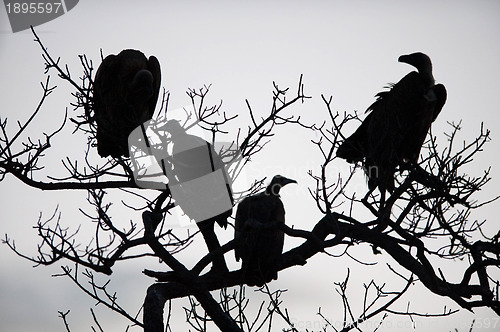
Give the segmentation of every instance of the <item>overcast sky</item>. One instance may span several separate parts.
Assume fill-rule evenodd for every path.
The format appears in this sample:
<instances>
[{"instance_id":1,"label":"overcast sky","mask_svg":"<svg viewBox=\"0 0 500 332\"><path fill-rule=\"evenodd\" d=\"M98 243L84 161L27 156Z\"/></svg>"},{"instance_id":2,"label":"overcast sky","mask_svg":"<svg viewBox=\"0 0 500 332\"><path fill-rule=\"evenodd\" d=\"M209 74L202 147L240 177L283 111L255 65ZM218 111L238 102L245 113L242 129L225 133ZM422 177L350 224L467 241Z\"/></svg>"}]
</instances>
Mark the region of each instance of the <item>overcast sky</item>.
<instances>
[{"instance_id":1,"label":"overcast sky","mask_svg":"<svg viewBox=\"0 0 500 332\"><path fill-rule=\"evenodd\" d=\"M492 178L481 198L497 195L500 179L499 132L500 19L500 1L309 1L163 1L82 1L64 16L35 28L50 53L67 64L75 77L80 76L79 55L86 54L98 66L101 48L104 55L130 48L156 55L162 66L162 85L171 92L170 107L175 110L190 103L184 91L211 83L210 102L216 104L220 99L227 114L241 114L234 125L246 128L247 118L245 99L249 100L257 114L264 116L270 109L272 81L295 92L300 74L304 75L305 93L313 98L289 111L310 123L321 123L327 116L320 94L333 95L333 109L343 112L363 111L374 101L374 95L390 82L396 82L413 68L397 61L399 55L420 51L429 55L434 63L434 78L448 89L448 100L432 131L439 135L449 128L447 122L463 120L462 141L478 133L482 121L492 132L492 141L470 169L471 175L480 175L485 168L493 166ZM32 268L30 263L15 256L5 245L0 245L0 331L65 331L62 321L57 318L57 311L72 310L69 318L73 332L90 331L92 302L66 279L52 278L51 274L60 272L60 266ZM317 171L321 162L320 154L310 142L311 134L291 126L279 131L276 137L248 167L247 180L279 173L296 179L300 184L285 188L282 195L287 212L287 224L310 230L320 216L306 190L315 185L306 173L310 169ZM12 133L17 120L25 121L39 102L44 67L39 48L30 31L11 33L4 6L0 11L0 116L9 118ZM38 241L33 227L41 212L46 220L59 205L64 224L74 228L87 221L76 210L85 203L86 193L57 193L36 191L8 177L0 185L0 235L8 234L25 253L35 255ZM296 267L280 273L280 280L269 284L274 288L289 288L284 300L299 327L319 322L318 307L334 321L342 319L340 299L336 295L333 282L343 281L348 267L353 271L364 271L353 261L317 256L304 267ZM116 266L112 285L127 308L134 312L139 309L151 280L140 274L145 265L137 261L122 267ZM53 74L51 80L57 88L34 123L30 132L35 138L58 127L72 98L70 88ZM42 174L64 176L60 161L66 155L82 158L86 147L84 138L72 136L70 125L45 158L46 168ZM419 321L418 330L436 331L465 330L474 317L484 321L495 317L492 311L478 310L476 316L464 311L448 319ZM453 302L421 289L410 298L416 311L440 312L443 307L457 308ZM352 276L353 297L361 286L374 278L380 283L386 282L383 263L366 274ZM127 323L116 315L97 310L106 332L124 331ZM491 232L498 228L497 213L500 202L483 209L476 219L489 219ZM391 331L410 326L408 318L391 317L381 331ZM127 219L126 210L116 201L116 214ZM178 314L180 322L184 319L180 308ZM228 240L232 234L222 234ZM235 139L235 131L228 138Z\"/></svg>"}]
</instances>

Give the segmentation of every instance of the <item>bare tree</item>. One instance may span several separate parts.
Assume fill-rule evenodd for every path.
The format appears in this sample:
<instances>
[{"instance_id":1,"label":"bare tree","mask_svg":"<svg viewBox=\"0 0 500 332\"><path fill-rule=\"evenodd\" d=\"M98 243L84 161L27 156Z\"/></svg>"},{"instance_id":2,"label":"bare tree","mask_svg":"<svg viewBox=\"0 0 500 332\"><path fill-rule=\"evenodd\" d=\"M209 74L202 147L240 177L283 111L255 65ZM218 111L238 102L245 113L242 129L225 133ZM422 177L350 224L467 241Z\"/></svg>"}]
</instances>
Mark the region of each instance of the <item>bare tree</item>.
<instances>
[{"instance_id":1,"label":"bare tree","mask_svg":"<svg viewBox=\"0 0 500 332\"><path fill-rule=\"evenodd\" d=\"M76 80L68 68L52 57L33 30L36 42L40 45L45 63L46 80L42 85L43 94L38 106L29 119L19 125L14 135L9 135L7 118L0 118L0 181L10 174L28 186L44 190L83 190L88 192L87 202L94 212L81 208L83 215L96 229L91 243L81 244L78 230L70 231L56 213L46 220L40 218L35 227L40 238L37 257L31 257L19 252L8 236L2 241L19 255L39 265L50 265L61 260L75 264L64 266L61 275L68 277L85 293L101 304L125 317L148 332L170 331L171 301L177 298L187 298L190 304L184 308L187 322L195 331L205 331L211 323L223 331L271 331L273 325L288 331L297 331L281 296L285 290L272 290L266 285L259 289L265 300L256 305L256 314L250 317L247 310L249 304L241 270L201 274L214 258L234 250L238 243L237 238L225 243L216 251L208 252L190 269L178 259L178 253L189 247L198 233L168 228L169 211L176 206L169 189L161 190L140 189L135 183L129 159L110 158L101 166L91 159L96 143L96 130L92 106L93 62L84 55L79 56L84 74ZM235 133L234 146L218 152L230 159L236 146L242 157L236 173L271 140L277 126L297 126L302 130L316 133L319 139L311 143L323 154L323 165L309 174L316 184L309 192L323 216L310 231L277 224L265 227L280 227L286 236L302 239L302 243L282 254L276 267L277 271L304 266L313 255L340 248L343 254L362 262L351 249L361 244L372 245L374 257L390 256L399 266L387 266L396 279L405 280L403 289L389 290L390 284L379 285L372 279L365 287L362 307L353 307L347 289L350 273L335 286L345 308L341 327L334 326L319 309L317 314L324 319L324 331L348 331L375 317L381 322L390 315L423 316L447 316L460 310L452 309L433 314L413 312L408 304L403 312L395 305L414 284L419 283L435 294L450 298L461 308L469 310L480 307L489 308L500 316L499 281L494 277L500 265L499 232L490 236L481 230L484 224L470 219L471 212L498 198L483 202L477 201L474 195L488 183L490 168L486 169L480 176L466 176L463 171L490 139L490 132L482 127L476 138L456 148L456 137L461 124L451 124L445 147L439 147L437 137L430 134L418 167L396 173L397 188L381 203L380 195L374 192L367 195L349 190L354 174L363 170L354 166L346 177L332 171L336 149L343 140L346 125L359 120L356 114L341 114L332 110L332 98L322 96L325 108L325 121L321 124L309 124L300 116L287 113L291 105L307 102L301 75L295 91L283 89L273 82L273 98L270 111L264 115L254 110L246 100L250 121L247 126ZM157 257L164 265L164 271L144 269L143 273L154 279L146 294L142 319L119 305L115 293L96 281L94 273L112 275L115 264L128 260L140 260L146 257ZM31 123L54 88L50 74L55 72L60 80L69 84L75 89L73 106L76 116L68 118L67 113L59 129L38 139L25 134ZM42 158L63 128L71 124L75 126L74 133L88 137L88 148L81 160L62 160L68 174L42 179L38 175L43 166ZM188 111L187 125L198 121L203 129L210 133L213 141L226 132L225 128L236 116L223 113L220 104L206 106L210 86L187 91L193 109ZM133 221L125 228L120 228L110 212L111 203L106 194L117 189L141 202L135 207L125 205ZM459 283L451 283L435 262L444 261L450 264L454 258L468 262ZM246 192L238 193L242 197L260 190L265 179L258 179ZM164 90L160 112L167 117L169 93ZM68 332L67 313L59 312ZM371 217L359 217L359 211L368 211ZM95 324L102 330L94 315Z\"/></svg>"}]
</instances>

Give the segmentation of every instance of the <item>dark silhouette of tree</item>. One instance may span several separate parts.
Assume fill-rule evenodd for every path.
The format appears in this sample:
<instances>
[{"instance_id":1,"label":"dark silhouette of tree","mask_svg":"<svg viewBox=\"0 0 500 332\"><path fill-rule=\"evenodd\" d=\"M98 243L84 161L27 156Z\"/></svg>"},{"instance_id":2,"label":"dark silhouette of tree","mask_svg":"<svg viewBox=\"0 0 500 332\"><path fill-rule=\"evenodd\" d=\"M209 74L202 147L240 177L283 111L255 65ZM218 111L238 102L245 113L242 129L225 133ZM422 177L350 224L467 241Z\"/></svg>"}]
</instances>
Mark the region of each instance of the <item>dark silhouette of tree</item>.
<instances>
[{"instance_id":1,"label":"dark silhouette of tree","mask_svg":"<svg viewBox=\"0 0 500 332\"><path fill-rule=\"evenodd\" d=\"M242 270L203 273L206 267L224 254L233 252L240 242L238 237L203 255L190 269L176 255L190 246L199 234L168 228L169 211L176 206L169 190L141 189L135 184L130 160L120 157L107 159L103 165L92 162L96 144L96 128L92 106L93 62L84 55L79 56L84 75L76 79L59 60L53 58L33 31L45 62L46 81L42 84L43 92L38 109L11 134L6 118L2 117L0 123L0 180L11 175L26 185L43 190L82 190L88 192L87 202L94 211L80 210L96 230L91 243L80 243L78 230L72 232L56 214L45 220L40 218L35 227L41 240L36 258L20 253L8 236L2 241L19 255L39 265L49 265L62 261L68 262L60 274L72 280L87 295L149 332L170 331L171 300L186 297L190 305L184 308L191 330L206 331L209 324L214 324L222 331L297 330L281 297L284 290L271 290L267 284L257 290L268 299L259 304L255 315L250 316ZM499 283L493 273L500 265L499 233L489 235L482 231L483 223L469 219L471 212L498 198L479 203L474 195L490 181L489 168L477 176L466 175L463 170L490 140L490 132L482 127L476 138L458 147L454 144L461 124L451 124L451 132L447 134L447 146L440 146L435 135L429 135L417 167L395 173L395 190L382 201L377 190L365 197L366 192L351 192L350 185L358 167L353 167L347 177L338 176L332 165L337 161L335 151L345 138L347 126L360 120L356 114L340 114L332 110L332 98L323 96L326 120L321 124L307 124L306 115L289 115L290 106L307 102L301 75L297 90L282 89L274 82L271 110L266 114L255 111L247 99L250 123L236 134L234 143L242 157L238 167L244 167L252 156L260 152L275 133L278 126L291 126L316 133L319 140L311 143L323 154L323 165L309 173L317 186L309 190L323 216L310 230L293 228L283 223L268 224L263 227L284 232L285 236L301 239L301 244L281 254L276 264L277 271L288 269L307 269L307 261L316 254L335 248L361 262L352 249L361 244L372 245L373 258L387 256L399 264L388 268L396 279L403 279L406 285L400 290L388 290L389 284L379 285L373 280L365 286L365 297L362 307L354 308L348 295L349 268L345 280L336 283L337 293L341 296L344 310L343 325L339 328L331 323L319 309L318 315L324 319L324 331L349 331L375 316L380 322L390 315L448 316L460 309L447 309L436 314L413 312L408 304L403 311L395 305L416 282L435 294L450 298L462 309L489 308L500 316ZM141 317L122 308L107 284L99 284L93 273L112 275L114 266L127 260L139 260L154 256L164 265L162 272L144 268L143 273L153 279L146 293ZM29 137L27 130L54 88L49 74L55 72L60 80L74 87L73 118L66 115L60 127L42 138ZM62 127L75 125L75 134L88 136L88 150L81 160L63 160L67 176L39 177L43 164L42 156L50 151L51 143L59 137ZM216 139L235 117L221 112L221 104L206 106L210 86L186 92L193 103L192 122L196 121ZM107 194L117 189L143 202L141 207L124 206L130 213L130 224L124 228L112 215ZM452 263L453 258L467 262L459 282L451 282L436 262ZM254 194L264 188L265 179L258 179L240 198ZM160 113L168 114L168 92L163 92ZM221 158L231 158L235 148L218 151ZM59 312L68 332L67 312ZM370 217L359 217L358 211L368 211ZM337 257L331 256L332 265Z\"/></svg>"}]
</instances>

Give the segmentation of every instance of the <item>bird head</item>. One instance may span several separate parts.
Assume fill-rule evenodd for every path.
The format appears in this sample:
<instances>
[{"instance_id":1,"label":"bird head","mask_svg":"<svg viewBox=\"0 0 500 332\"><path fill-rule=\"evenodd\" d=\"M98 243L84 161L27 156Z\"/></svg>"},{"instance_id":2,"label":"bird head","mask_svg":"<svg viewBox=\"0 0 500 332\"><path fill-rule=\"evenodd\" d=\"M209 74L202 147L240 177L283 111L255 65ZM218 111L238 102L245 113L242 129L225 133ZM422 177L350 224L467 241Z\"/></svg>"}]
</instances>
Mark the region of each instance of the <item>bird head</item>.
<instances>
[{"instance_id":1,"label":"bird head","mask_svg":"<svg viewBox=\"0 0 500 332\"><path fill-rule=\"evenodd\" d=\"M266 189L266 193L270 195L279 195L279 192L281 188L288 184L293 183L297 183L297 181L285 177L280 175L275 175L272 180L268 187Z\"/></svg>"},{"instance_id":2,"label":"bird head","mask_svg":"<svg viewBox=\"0 0 500 332\"><path fill-rule=\"evenodd\" d=\"M430 71L428 70L432 71L432 64L430 59L426 54L419 52L418 52L406 55L401 55L398 59L399 62L401 62L409 64L417 68L420 73Z\"/></svg>"},{"instance_id":3,"label":"bird head","mask_svg":"<svg viewBox=\"0 0 500 332\"><path fill-rule=\"evenodd\" d=\"M397 61L409 64L413 66L417 69L419 73L424 79L425 84L429 87L434 85L434 78L432 72L432 63L429 57L425 54L420 52L410 54L406 55L401 55Z\"/></svg>"}]
</instances>

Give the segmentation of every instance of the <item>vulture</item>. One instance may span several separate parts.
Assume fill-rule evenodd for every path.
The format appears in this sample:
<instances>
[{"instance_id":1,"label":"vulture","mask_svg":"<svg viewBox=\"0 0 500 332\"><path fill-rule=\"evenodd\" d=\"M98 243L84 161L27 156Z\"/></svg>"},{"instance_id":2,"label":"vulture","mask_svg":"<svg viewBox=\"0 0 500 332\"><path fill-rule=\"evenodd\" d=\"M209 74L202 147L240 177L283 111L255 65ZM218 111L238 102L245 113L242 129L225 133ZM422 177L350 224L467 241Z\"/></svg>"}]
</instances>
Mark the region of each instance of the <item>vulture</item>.
<instances>
[{"instance_id":1,"label":"vulture","mask_svg":"<svg viewBox=\"0 0 500 332\"><path fill-rule=\"evenodd\" d=\"M350 163L362 162L364 168L368 178L368 184L370 192L378 187L381 193L394 191L394 174L398 166L402 169L409 169L416 166L422 145L432 122L436 119L445 103L447 96L445 87L441 84L436 84L432 72L432 64L430 58L425 54L418 52L398 57L398 61L412 65L418 71L412 71L395 84L391 84L389 90L378 93L375 101L367 110L368 115L356 131L339 146L336 155Z\"/></svg>"},{"instance_id":2,"label":"vulture","mask_svg":"<svg viewBox=\"0 0 500 332\"><path fill-rule=\"evenodd\" d=\"M221 247L214 230L215 221L220 227L227 228L227 218L231 216L233 203L232 193L230 184L223 160L216 152L212 144L197 136L188 134L177 120L169 120L164 128L170 135L172 146L171 157L165 159L167 164L165 168L173 198L176 202L190 218L195 220L210 253ZM214 257L213 268L217 271L228 271L223 255Z\"/></svg>"},{"instance_id":3,"label":"vulture","mask_svg":"<svg viewBox=\"0 0 500 332\"><path fill-rule=\"evenodd\" d=\"M266 283L277 279L277 269L276 264L283 250L284 238L284 234L278 227L278 223L285 223L285 210L279 194L281 188L290 183L297 183L295 180L289 179L280 175L276 175L264 191L255 195L247 197L240 202L238 206L235 218L235 238L240 240L240 245L235 248L235 256L237 261L242 260L242 270L244 277L244 281L247 285L261 287Z\"/></svg>"},{"instance_id":4,"label":"vulture","mask_svg":"<svg viewBox=\"0 0 500 332\"><path fill-rule=\"evenodd\" d=\"M160 65L156 57L152 56L148 58L140 51L131 49L122 50L118 55L111 54L104 59L98 69L93 83L93 106L97 128L96 138L98 154L102 157L112 156L116 158L122 156L129 157L128 138L133 129L152 118L159 94L161 77Z\"/></svg>"}]
</instances>

